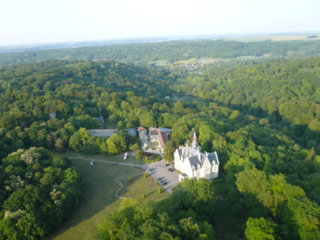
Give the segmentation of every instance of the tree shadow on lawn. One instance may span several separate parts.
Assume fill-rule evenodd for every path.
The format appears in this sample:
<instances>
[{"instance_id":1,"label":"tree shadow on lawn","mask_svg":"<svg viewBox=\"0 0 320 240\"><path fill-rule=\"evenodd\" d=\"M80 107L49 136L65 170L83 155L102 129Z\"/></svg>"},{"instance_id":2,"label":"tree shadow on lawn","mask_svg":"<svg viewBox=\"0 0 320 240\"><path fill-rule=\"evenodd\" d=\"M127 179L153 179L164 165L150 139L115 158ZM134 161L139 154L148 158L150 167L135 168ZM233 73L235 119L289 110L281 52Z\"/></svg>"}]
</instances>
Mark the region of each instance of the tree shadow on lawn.
<instances>
[{"instance_id":1,"label":"tree shadow on lawn","mask_svg":"<svg viewBox=\"0 0 320 240\"><path fill-rule=\"evenodd\" d=\"M146 197L151 196L154 192L155 194L154 188L159 189L159 186L155 185L154 183L154 179L150 176L149 175L146 179L143 175L139 175L137 176L133 176L131 182L128 178L124 179L120 179L120 180L124 187L118 192L118 196L126 198L139 198L143 196L144 193ZM136 182L139 180L139 183Z\"/></svg>"}]
</instances>

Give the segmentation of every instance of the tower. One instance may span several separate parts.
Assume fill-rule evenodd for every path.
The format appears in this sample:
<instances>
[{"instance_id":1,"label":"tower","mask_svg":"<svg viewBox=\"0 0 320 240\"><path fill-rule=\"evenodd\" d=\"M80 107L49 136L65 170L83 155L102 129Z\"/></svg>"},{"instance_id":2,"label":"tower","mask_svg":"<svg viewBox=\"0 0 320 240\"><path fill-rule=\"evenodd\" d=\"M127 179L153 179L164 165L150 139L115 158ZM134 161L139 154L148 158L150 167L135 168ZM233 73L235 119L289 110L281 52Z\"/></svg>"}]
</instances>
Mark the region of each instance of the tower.
<instances>
[{"instance_id":1,"label":"tower","mask_svg":"<svg viewBox=\"0 0 320 240\"><path fill-rule=\"evenodd\" d=\"M191 146L192 146L192 148L196 149L199 145L197 141L197 137L195 132L194 130L194 134Z\"/></svg>"}]
</instances>

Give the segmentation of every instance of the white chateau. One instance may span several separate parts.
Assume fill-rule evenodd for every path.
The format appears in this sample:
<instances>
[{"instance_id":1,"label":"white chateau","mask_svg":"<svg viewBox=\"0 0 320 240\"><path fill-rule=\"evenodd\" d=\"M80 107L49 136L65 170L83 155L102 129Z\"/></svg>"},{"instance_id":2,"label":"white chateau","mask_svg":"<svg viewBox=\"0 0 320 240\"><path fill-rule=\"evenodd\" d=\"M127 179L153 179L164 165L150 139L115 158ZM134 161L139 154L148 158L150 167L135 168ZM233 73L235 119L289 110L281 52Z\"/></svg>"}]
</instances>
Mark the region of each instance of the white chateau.
<instances>
[{"instance_id":1,"label":"white chateau","mask_svg":"<svg viewBox=\"0 0 320 240\"><path fill-rule=\"evenodd\" d=\"M193 142L192 140L191 146L181 146L175 151L174 156L174 161L175 169L181 171L181 174L179 174L179 182L184 178L196 178L194 179L205 178L211 180L219 176L219 160L216 151L212 153L206 153L208 152L201 153L201 148L197 141L196 133L194 132Z\"/></svg>"}]
</instances>

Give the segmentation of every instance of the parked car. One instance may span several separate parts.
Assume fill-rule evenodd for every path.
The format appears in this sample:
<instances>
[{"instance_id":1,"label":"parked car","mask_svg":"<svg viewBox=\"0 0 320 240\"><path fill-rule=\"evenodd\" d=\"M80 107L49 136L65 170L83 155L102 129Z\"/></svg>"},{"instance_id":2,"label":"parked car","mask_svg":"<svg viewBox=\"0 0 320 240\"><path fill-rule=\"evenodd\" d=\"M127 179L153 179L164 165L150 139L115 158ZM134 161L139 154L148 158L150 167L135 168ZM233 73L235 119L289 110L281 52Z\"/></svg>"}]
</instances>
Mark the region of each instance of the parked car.
<instances>
[{"instance_id":1,"label":"parked car","mask_svg":"<svg viewBox=\"0 0 320 240\"><path fill-rule=\"evenodd\" d=\"M167 185L167 182L162 182L161 184L162 186Z\"/></svg>"},{"instance_id":2,"label":"parked car","mask_svg":"<svg viewBox=\"0 0 320 240\"><path fill-rule=\"evenodd\" d=\"M168 171L173 172L175 170L172 168L168 168Z\"/></svg>"}]
</instances>

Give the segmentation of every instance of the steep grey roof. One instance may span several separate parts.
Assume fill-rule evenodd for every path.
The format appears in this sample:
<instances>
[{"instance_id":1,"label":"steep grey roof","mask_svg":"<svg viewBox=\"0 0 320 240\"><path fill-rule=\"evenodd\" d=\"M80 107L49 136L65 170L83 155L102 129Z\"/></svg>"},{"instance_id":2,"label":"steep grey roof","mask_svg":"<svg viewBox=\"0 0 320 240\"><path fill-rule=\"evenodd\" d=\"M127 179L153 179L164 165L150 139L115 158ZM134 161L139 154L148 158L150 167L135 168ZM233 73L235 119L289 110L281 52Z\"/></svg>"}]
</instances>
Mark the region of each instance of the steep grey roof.
<instances>
[{"instance_id":1,"label":"steep grey roof","mask_svg":"<svg viewBox=\"0 0 320 240\"><path fill-rule=\"evenodd\" d=\"M95 118L100 122L104 122L104 117L102 116L98 117Z\"/></svg>"},{"instance_id":2,"label":"steep grey roof","mask_svg":"<svg viewBox=\"0 0 320 240\"><path fill-rule=\"evenodd\" d=\"M131 128L127 130L129 135L134 136L136 136L137 133L135 128Z\"/></svg>"},{"instance_id":3,"label":"steep grey roof","mask_svg":"<svg viewBox=\"0 0 320 240\"><path fill-rule=\"evenodd\" d=\"M49 113L49 116L51 119L56 118L56 112L53 112Z\"/></svg>"},{"instance_id":4,"label":"steep grey roof","mask_svg":"<svg viewBox=\"0 0 320 240\"><path fill-rule=\"evenodd\" d=\"M211 165L213 164L215 165L219 164L219 162L218 157L216 152L215 152L208 154L208 159Z\"/></svg>"},{"instance_id":5,"label":"steep grey roof","mask_svg":"<svg viewBox=\"0 0 320 240\"><path fill-rule=\"evenodd\" d=\"M188 158L191 166L195 166L196 169L198 164L200 164L201 167L201 164L198 158L198 156L193 156Z\"/></svg>"}]
</instances>

